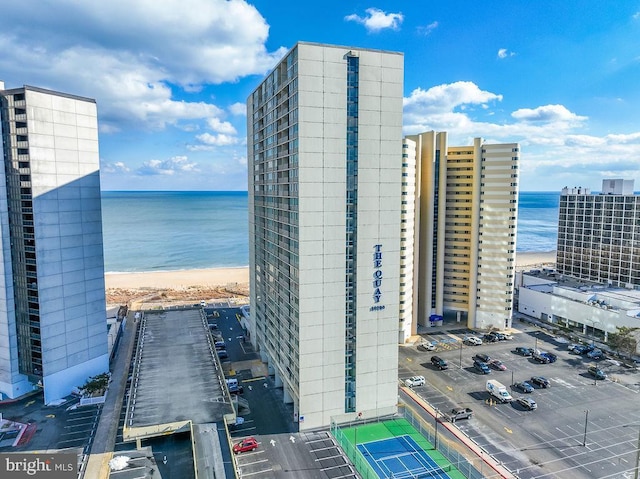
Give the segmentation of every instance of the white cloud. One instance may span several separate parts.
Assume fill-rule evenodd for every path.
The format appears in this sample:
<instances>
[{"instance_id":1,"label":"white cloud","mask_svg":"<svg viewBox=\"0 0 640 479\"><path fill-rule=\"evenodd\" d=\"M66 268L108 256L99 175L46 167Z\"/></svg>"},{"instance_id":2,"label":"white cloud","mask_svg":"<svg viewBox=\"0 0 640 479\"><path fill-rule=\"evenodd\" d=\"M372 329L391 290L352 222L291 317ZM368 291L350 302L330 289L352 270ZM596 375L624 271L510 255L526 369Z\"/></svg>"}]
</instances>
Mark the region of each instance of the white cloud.
<instances>
[{"instance_id":1,"label":"white cloud","mask_svg":"<svg viewBox=\"0 0 640 479\"><path fill-rule=\"evenodd\" d=\"M636 141L640 142L640 132L629 134L609 134L606 138L612 141L622 143L636 142Z\"/></svg>"},{"instance_id":2,"label":"white cloud","mask_svg":"<svg viewBox=\"0 0 640 479\"><path fill-rule=\"evenodd\" d=\"M136 174L143 176L151 176L160 175L162 176L173 175L177 173L187 173L197 171L197 163L189 162L187 156L176 156L167 160L149 160L143 163L141 167L136 170Z\"/></svg>"},{"instance_id":3,"label":"white cloud","mask_svg":"<svg viewBox=\"0 0 640 479\"><path fill-rule=\"evenodd\" d=\"M349 15L345 17L345 21L352 21L364 25L368 32L378 32L385 29L389 29L398 30L404 19L404 15L401 13L388 13L376 8L368 8L366 11L367 16L361 17L356 14Z\"/></svg>"},{"instance_id":4,"label":"white cloud","mask_svg":"<svg viewBox=\"0 0 640 479\"><path fill-rule=\"evenodd\" d=\"M224 134L235 135L237 131L234 126L230 123L225 121L224 123L217 118L211 118L207 120L208 127L215 132Z\"/></svg>"},{"instance_id":5,"label":"white cloud","mask_svg":"<svg viewBox=\"0 0 640 479\"><path fill-rule=\"evenodd\" d=\"M404 99L404 105L405 109L416 109L434 111L447 112L461 106L471 104L481 105L495 100L502 101L502 95L498 95L490 92L481 90L473 82L463 81L435 86L425 90L418 88L412 92L410 97Z\"/></svg>"},{"instance_id":6,"label":"white cloud","mask_svg":"<svg viewBox=\"0 0 640 479\"><path fill-rule=\"evenodd\" d=\"M220 108L208 103L176 101L175 88L190 92L199 91L203 85L235 81L248 75L261 74L269 70L287 49L281 48L269 53L266 48L269 26L254 6L243 0L164 0L160 2L145 0L111 0L107 2L88 2L81 0L61 0L54 2L24 1L4 4L0 21L0 69L8 87L26 83L98 99L102 132L115 132L127 121L150 128L161 128L182 120L201 119L220 115Z\"/></svg>"},{"instance_id":7,"label":"white cloud","mask_svg":"<svg viewBox=\"0 0 640 479\"><path fill-rule=\"evenodd\" d=\"M511 52L504 48L500 48L502 49L499 49L497 54L498 58L502 59L517 55L513 52Z\"/></svg>"},{"instance_id":8,"label":"white cloud","mask_svg":"<svg viewBox=\"0 0 640 479\"><path fill-rule=\"evenodd\" d=\"M112 163L101 163L100 169L101 173L105 173L110 174L116 173L116 174L129 172L131 170L122 162L114 162Z\"/></svg>"},{"instance_id":9,"label":"white cloud","mask_svg":"<svg viewBox=\"0 0 640 479\"><path fill-rule=\"evenodd\" d=\"M559 104L517 109L505 117L505 113L496 107L496 103L503 99L502 95L482 90L471 82L456 82L435 87L425 90L419 88L413 91L409 97L404 99L404 130L407 135L431 130L448 132L449 145L470 144L474 137L491 138L490 143L519 142L522 148L521 179L523 189L539 190L562 187L553 183L575 182L586 185L593 183L594 178L612 177L631 178L640 176L640 131L600 136L586 133L588 126L588 117L578 114Z\"/></svg>"},{"instance_id":10,"label":"white cloud","mask_svg":"<svg viewBox=\"0 0 640 479\"><path fill-rule=\"evenodd\" d=\"M632 18L635 20L639 20L640 18L640 11L636 12L636 13L632 15Z\"/></svg>"},{"instance_id":11,"label":"white cloud","mask_svg":"<svg viewBox=\"0 0 640 479\"><path fill-rule=\"evenodd\" d=\"M419 34L421 34L425 36L428 36L432 31L436 29L439 25L437 21L435 21L425 26L419 26L417 29Z\"/></svg>"},{"instance_id":12,"label":"white cloud","mask_svg":"<svg viewBox=\"0 0 640 479\"><path fill-rule=\"evenodd\" d=\"M228 109L231 114L237 116L246 116L247 112L245 103L238 102L233 104L228 108Z\"/></svg>"},{"instance_id":13,"label":"white cloud","mask_svg":"<svg viewBox=\"0 0 640 479\"><path fill-rule=\"evenodd\" d=\"M543 122L547 123L556 122L563 122L573 124L579 124L588 118L586 117L577 115L571 112L565 107L562 105L546 105L531 109L525 108L517 110L512 113L512 117L519 121L528 122Z\"/></svg>"},{"instance_id":14,"label":"white cloud","mask_svg":"<svg viewBox=\"0 0 640 479\"><path fill-rule=\"evenodd\" d=\"M206 145L217 146L223 146L234 145L239 143L239 139L237 137L224 134L220 134L212 135L208 133L204 133L196 136L197 139Z\"/></svg>"}]
</instances>

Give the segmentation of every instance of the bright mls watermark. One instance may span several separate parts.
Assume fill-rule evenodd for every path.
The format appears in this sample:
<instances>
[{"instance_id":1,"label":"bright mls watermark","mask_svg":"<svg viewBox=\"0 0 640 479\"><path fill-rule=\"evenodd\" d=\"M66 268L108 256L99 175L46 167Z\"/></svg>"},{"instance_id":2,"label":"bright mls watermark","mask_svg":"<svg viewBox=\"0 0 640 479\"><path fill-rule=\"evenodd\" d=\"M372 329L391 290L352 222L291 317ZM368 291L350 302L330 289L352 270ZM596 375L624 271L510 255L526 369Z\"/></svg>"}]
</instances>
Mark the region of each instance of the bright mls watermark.
<instances>
[{"instance_id":1,"label":"bright mls watermark","mask_svg":"<svg viewBox=\"0 0 640 479\"><path fill-rule=\"evenodd\" d=\"M73 479L77 478L78 460L77 455L65 453L45 454L18 454L0 453L0 478L5 479L43 478L52 479Z\"/></svg>"}]
</instances>

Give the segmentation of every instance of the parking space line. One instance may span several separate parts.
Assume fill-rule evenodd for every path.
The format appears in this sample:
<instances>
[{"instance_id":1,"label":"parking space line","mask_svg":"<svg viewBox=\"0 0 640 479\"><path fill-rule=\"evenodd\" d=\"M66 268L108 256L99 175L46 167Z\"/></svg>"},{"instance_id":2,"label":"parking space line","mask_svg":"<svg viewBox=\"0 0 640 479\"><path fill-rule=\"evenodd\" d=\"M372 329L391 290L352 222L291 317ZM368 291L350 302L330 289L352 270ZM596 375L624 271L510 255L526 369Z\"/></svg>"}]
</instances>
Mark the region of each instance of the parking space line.
<instances>
[{"instance_id":1,"label":"parking space line","mask_svg":"<svg viewBox=\"0 0 640 479\"><path fill-rule=\"evenodd\" d=\"M327 471L333 469L345 467L348 464L344 463L346 464L340 464L328 467L322 468L319 470L323 471ZM343 457L341 456L332 456L335 457Z\"/></svg>"},{"instance_id":2,"label":"parking space line","mask_svg":"<svg viewBox=\"0 0 640 479\"><path fill-rule=\"evenodd\" d=\"M267 472L271 472L274 470L271 468L263 470L262 470L249 473L241 473L241 477L246 477L258 474L262 474Z\"/></svg>"},{"instance_id":3,"label":"parking space line","mask_svg":"<svg viewBox=\"0 0 640 479\"><path fill-rule=\"evenodd\" d=\"M342 454L337 454L333 456L328 456L321 458L319 458L315 459L315 462L320 462L331 459L340 458L344 458L344 455Z\"/></svg>"},{"instance_id":4,"label":"parking space line","mask_svg":"<svg viewBox=\"0 0 640 479\"><path fill-rule=\"evenodd\" d=\"M263 463L266 462L268 462L268 459L261 459L261 460L250 462L244 463L246 462L242 462L241 467L245 467ZM240 463L240 461L237 462Z\"/></svg>"}]
</instances>

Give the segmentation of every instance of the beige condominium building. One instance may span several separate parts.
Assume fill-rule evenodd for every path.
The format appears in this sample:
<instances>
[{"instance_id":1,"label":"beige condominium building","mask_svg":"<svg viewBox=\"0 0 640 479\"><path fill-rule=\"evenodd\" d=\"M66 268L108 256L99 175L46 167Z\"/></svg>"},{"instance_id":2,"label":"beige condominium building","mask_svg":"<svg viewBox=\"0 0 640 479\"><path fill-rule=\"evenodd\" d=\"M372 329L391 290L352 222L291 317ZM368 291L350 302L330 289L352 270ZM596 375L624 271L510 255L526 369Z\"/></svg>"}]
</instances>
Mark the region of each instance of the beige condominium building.
<instances>
[{"instance_id":1,"label":"beige condominium building","mask_svg":"<svg viewBox=\"0 0 640 479\"><path fill-rule=\"evenodd\" d=\"M108 371L108 359L98 142L97 112L95 100L28 86L5 90L0 81L0 104L4 166L0 171L0 229L3 235L0 256L0 399L17 397L43 386L45 403L49 404L69 394L91 376Z\"/></svg>"},{"instance_id":2,"label":"beige condominium building","mask_svg":"<svg viewBox=\"0 0 640 479\"><path fill-rule=\"evenodd\" d=\"M402 261L401 278L400 341L417 332L418 325L428 326L431 320L440 317L456 320L470 328L486 329L490 328L503 329L511 326L515 269L518 184L518 169L520 149L518 144L487 144L477 137L470 146L449 146L446 133L432 131L406 137L403 142L403 158L404 168L402 200L403 216L401 239L406 257Z\"/></svg>"},{"instance_id":3,"label":"beige condominium building","mask_svg":"<svg viewBox=\"0 0 640 479\"><path fill-rule=\"evenodd\" d=\"M394 413L397 402L398 329L401 219L403 57L401 53L300 42L293 47L247 99L251 307L250 338L284 392L284 400L292 404L300 430L330 425L331 420L343 421Z\"/></svg>"},{"instance_id":4,"label":"beige condominium building","mask_svg":"<svg viewBox=\"0 0 640 479\"><path fill-rule=\"evenodd\" d=\"M589 189L564 187L560 196L557 256L557 270L559 274L619 287L634 288L640 287L640 195L633 194L634 180L604 179L601 194L591 194Z\"/></svg>"}]
</instances>

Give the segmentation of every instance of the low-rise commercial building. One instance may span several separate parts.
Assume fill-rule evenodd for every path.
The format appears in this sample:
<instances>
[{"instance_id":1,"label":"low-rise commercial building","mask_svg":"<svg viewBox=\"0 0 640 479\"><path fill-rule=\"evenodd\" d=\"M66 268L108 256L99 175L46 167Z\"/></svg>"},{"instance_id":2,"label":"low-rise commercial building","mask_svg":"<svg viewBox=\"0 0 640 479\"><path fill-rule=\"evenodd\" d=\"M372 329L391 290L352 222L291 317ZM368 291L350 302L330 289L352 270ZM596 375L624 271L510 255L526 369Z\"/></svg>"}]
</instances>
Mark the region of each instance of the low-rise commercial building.
<instances>
[{"instance_id":1,"label":"low-rise commercial building","mask_svg":"<svg viewBox=\"0 0 640 479\"><path fill-rule=\"evenodd\" d=\"M527 272L518 272L518 312L557 326L563 328L581 332L582 334L607 341L609 334L617 332L617 327L640 328L640 290L611 287L565 277L552 270L532 270Z\"/></svg>"}]
</instances>

